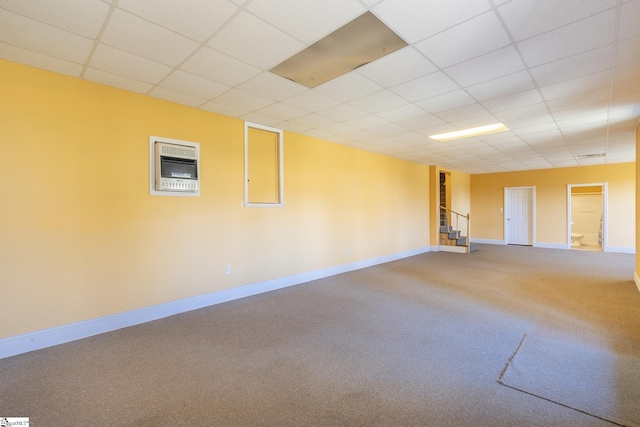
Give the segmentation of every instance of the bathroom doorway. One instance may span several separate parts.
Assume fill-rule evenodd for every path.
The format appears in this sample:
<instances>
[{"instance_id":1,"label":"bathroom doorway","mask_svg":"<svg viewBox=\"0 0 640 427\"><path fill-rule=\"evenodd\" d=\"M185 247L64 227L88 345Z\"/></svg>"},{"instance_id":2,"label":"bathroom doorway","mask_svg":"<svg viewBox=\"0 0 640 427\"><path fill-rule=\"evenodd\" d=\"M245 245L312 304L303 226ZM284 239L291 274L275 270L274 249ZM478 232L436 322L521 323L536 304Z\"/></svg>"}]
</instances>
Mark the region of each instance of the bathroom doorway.
<instances>
[{"instance_id":1,"label":"bathroom doorway","mask_svg":"<svg viewBox=\"0 0 640 427\"><path fill-rule=\"evenodd\" d=\"M606 248L607 226L606 215L607 183L596 183L594 184L569 184L567 193L568 195L568 233L567 240L569 248L579 250L602 251Z\"/></svg>"}]
</instances>

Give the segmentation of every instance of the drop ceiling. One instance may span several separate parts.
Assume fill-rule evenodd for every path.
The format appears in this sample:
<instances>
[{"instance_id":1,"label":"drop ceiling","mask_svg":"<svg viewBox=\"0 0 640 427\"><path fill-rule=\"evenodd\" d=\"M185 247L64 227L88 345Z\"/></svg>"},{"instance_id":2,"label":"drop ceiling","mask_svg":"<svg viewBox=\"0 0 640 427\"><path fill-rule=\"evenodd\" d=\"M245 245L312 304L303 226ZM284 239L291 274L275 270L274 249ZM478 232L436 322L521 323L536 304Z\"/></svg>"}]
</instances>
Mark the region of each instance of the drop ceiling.
<instances>
[{"instance_id":1,"label":"drop ceiling","mask_svg":"<svg viewBox=\"0 0 640 427\"><path fill-rule=\"evenodd\" d=\"M170 0L0 0L0 58L218 113L428 165L436 165L472 174L635 161L635 132L640 115L640 0ZM407 43L406 47L311 89L268 71L369 10ZM490 124L503 121L510 131L445 142L429 139L430 135Z\"/></svg>"}]
</instances>

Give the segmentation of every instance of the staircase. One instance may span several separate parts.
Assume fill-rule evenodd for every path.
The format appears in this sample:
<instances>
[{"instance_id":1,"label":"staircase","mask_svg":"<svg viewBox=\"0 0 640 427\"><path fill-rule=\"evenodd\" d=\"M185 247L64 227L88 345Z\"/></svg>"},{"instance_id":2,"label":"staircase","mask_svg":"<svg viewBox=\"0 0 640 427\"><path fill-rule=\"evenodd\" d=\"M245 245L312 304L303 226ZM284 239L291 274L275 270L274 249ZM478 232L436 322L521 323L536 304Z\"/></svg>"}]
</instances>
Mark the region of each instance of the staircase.
<instances>
[{"instance_id":1,"label":"staircase","mask_svg":"<svg viewBox=\"0 0 640 427\"><path fill-rule=\"evenodd\" d=\"M442 251L464 253L469 253L477 250L477 244L469 241L470 223L470 214L464 215L449 209L441 205L440 208L439 243L439 250ZM446 212L449 212L456 215L455 220L456 228L448 224ZM460 218L462 218L463 226L466 221L466 230L467 234L465 237L459 229L460 222ZM441 214L445 211L445 215Z\"/></svg>"},{"instance_id":2,"label":"staircase","mask_svg":"<svg viewBox=\"0 0 640 427\"><path fill-rule=\"evenodd\" d=\"M453 230L453 226L441 225L439 230L440 234L439 244L440 246L440 251L444 251L466 253L467 251L467 245L469 244L469 253L477 250L477 244L473 242L469 243L469 240L467 236L462 236L460 230Z\"/></svg>"}]
</instances>

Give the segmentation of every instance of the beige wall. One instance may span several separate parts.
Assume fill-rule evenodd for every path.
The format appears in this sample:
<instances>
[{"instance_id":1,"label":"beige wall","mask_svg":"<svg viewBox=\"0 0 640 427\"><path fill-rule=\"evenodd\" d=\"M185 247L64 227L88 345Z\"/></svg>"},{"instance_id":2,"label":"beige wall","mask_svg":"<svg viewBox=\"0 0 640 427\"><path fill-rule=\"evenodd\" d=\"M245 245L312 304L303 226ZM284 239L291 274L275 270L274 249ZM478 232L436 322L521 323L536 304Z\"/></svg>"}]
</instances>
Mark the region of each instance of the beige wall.
<instances>
[{"instance_id":1,"label":"beige wall","mask_svg":"<svg viewBox=\"0 0 640 427\"><path fill-rule=\"evenodd\" d=\"M608 247L633 250L635 246L635 163L619 164L528 171L475 175L471 176L472 237L477 239L504 240L503 212L499 210L504 207L504 187L536 186L536 231L535 242L543 244L567 244L567 184L608 183Z\"/></svg>"},{"instance_id":2,"label":"beige wall","mask_svg":"<svg viewBox=\"0 0 640 427\"><path fill-rule=\"evenodd\" d=\"M3 185L0 218L0 301L20 302L0 312L0 339L7 337L240 286L422 248L429 247L429 167L286 132L284 138L284 208L244 208L243 121L0 60L0 136L3 142ZM201 197L161 197L149 195L148 135L201 143ZM225 275L225 265L231 265L232 275Z\"/></svg>"}]
</instances>

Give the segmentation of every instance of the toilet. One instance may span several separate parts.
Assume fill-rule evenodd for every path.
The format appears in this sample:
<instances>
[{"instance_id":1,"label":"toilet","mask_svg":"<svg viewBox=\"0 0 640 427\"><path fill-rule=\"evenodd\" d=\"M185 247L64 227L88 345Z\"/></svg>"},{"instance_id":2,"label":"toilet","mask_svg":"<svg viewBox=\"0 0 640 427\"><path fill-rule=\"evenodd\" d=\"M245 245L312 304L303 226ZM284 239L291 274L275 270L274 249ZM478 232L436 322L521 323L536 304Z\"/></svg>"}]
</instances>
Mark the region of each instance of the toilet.
<instances>
[{"instance_id":1,"label":"toilet","mask_svg":"<svg viewBox=\"0 0 640 427\"><path fill-rule=\"evenodd\" d=\"M582 246L581 241L584 236L584 234L576 233L571 233L571 247L578 247Z\"/></svg>"}]
</instances>

